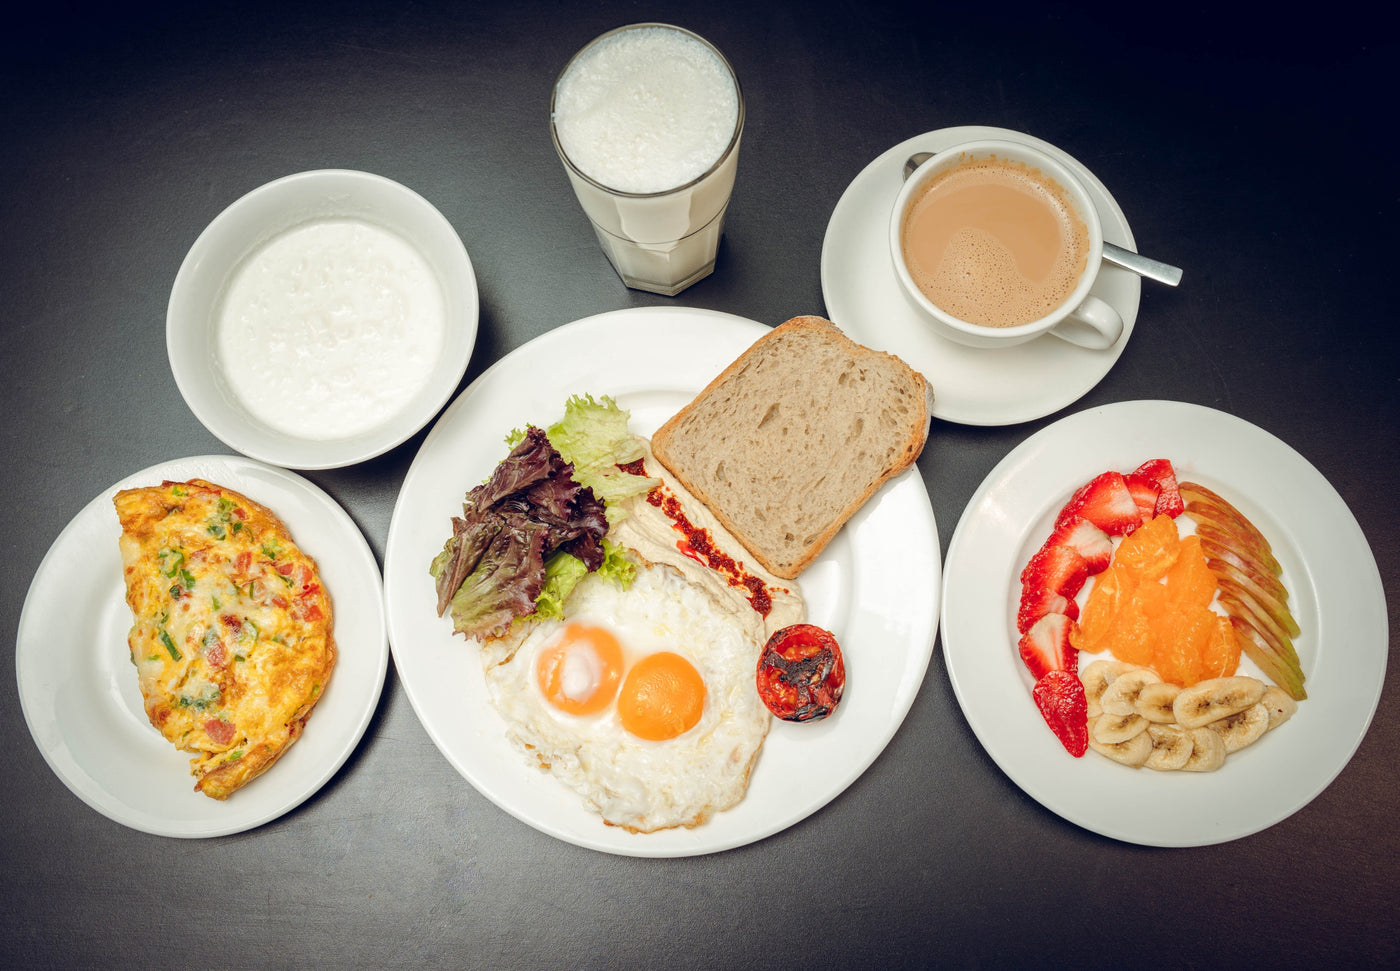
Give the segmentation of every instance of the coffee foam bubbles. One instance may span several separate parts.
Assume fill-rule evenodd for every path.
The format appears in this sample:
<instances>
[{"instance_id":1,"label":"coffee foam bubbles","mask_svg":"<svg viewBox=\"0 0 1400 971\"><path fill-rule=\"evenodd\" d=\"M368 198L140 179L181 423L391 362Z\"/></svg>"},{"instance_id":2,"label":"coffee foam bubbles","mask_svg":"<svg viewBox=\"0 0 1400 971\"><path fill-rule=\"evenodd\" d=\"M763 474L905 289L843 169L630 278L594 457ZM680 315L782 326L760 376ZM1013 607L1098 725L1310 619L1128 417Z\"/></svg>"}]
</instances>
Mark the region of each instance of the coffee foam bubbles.
<instances>
[{"instance_id":1,"label":"coffee foam bubbles","mask_svg":"<svg viewBox=\"0 0 1400 971\"><path fill-rule=\"evenodd\" d=\"M1051 313L1073 294L1086 267L1089 244L1088 231L1063 189L1050 178L1024 164L1003 159L991 158L968 161L930 177L909 205L901 236L905 262L916 285L930 301L951 315L984 327L1011 327L1028 323Z\"/></svg>"},{"instance_id":2,"label":"coffee foam bubbles","mask_svg":"<svg viewBox=\"0 0 1400 971\"><path fill-rule=\"evenodd\" d=\"M560 79L555 98L554 121L559 142L572 164L595 181L624 192L649 193L676 188L701 176L721 157L734 135L738 118L738 88L722 60L704 44L682 32L662 27L647 27L622 31L602 39L579 56Z\"/></svg>"}]
</instances>

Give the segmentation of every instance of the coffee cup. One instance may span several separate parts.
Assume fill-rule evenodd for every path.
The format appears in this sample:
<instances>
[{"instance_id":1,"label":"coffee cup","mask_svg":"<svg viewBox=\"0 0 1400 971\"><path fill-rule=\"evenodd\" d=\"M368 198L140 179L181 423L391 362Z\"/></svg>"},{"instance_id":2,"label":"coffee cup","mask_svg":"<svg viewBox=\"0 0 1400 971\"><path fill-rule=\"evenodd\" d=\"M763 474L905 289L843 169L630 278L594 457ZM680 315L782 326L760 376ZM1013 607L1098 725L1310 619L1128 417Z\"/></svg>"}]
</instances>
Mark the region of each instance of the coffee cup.
<instances>
[{"instance_id":1,"label":"coffee cup","mask_svg":"<svg viewBox=\"0 0 1400 971\"><path fill-rule=\"evenodd\" d=\"M904 294L938 335L961 344L986 348L1014 346L1047 334L1089 349L1107 349L1120 338L1124 325L1120 314L1106 302L1090 294L1102 262L1103 240L1101 220L1084 184L1059 161L1032 147L1004 140L983 140L956 145L929 158L905 180L890 215L889 240L892 261Z\"/></svg>"}]
</instances>

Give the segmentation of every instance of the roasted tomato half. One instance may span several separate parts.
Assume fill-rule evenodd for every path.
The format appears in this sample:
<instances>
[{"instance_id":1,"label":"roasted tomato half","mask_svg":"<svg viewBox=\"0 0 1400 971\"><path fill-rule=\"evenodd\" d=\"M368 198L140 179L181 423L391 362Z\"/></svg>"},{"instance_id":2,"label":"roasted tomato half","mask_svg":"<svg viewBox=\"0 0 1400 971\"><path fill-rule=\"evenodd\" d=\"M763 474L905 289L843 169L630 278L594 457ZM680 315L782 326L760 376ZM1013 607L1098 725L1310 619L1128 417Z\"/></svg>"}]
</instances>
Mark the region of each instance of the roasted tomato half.
<instances>
[{"instance_id":1,"label":"roasted tomato half","mask_svg":"<svg viewBox=\"0 0 1400 971\"><path fill-rule=\"evenodd\" d=\"M842 697L845 680L844 664L837 640L830 632L810 624L797 624L776 631L767 642L757 666L756 681L758 693L771 712L779 718L798 722L819 720L831 714Z\"/></svg>"}]
</instances>

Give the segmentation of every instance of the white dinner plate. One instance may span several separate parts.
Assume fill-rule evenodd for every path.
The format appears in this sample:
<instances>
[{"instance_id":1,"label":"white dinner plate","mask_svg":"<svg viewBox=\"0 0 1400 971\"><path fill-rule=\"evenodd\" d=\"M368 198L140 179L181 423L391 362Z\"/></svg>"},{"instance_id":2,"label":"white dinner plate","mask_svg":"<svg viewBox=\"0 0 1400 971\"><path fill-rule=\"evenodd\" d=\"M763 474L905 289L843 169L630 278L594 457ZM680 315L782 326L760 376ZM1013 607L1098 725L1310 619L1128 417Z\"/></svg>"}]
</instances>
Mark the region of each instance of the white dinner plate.
<instances>
[{"instance_id":1,"label":"white dinner plate","mask_svg":"<svg viewBox=\"0 0 1400 971\"><path fill-rule=\"evenodd\" d=\"M426 438L407 475L391 521L385 557L385 592L395 667L422 723L447 760L482 794L529 825L572 844L621 855L671 857L713 852L757 841L803 819L836 797L872 763L901 724L924 678L937 627L940 553L933 511L916 468L887 483L800 577L811 621L835 632L844 651L848 678L846 693L836 713L817 724L774 721L743 802L696 828L634 834L604 824L574 792L528 762L506 739L505 725L488 700L477 647L452 631L451 619L437 617L429 563L442 548L468 489L484 480L507 453L505 434L530 422L545 427L561 416L571 394L610 395L631 412L631 430L648 436L769 328L744 318L689 308L637 308L594 316L560 327L522 346L491 367L456 399Z\"/></svg>"},{"instance_id":2,"label":"white dinner plate","mask_svg":"<svg viewBox=\"0 0 1400 971\"><path fill-rule=\"evenodd\" d=\"M274 819L302 803L331 778L358 744L376 707L387 669L388 653L379 570L369 546L346 512L319 488L296 474L240 456L201 456L165 462L127 477L90 501L61 532L40 564L26 598L19 622L16 663L21 703L31 734L50 767L75 795L104 815L135 830L171 837L210 837L246 831ZM120 527L112 500L118 490L198 477L232 489L267 506L284 521L297 545L316 560L332 602L338 658L332 680L298 740L270 770L221 802L194 791L188 755L177 750L148 723L126 641L133 618L127 605L119 547Z\"/></svg>"},{"instance_id":3,"label":"white dinner plate","mask_svg":"<svg viewBox=\"0 0 1400 971\"><path fill-rule=\"evenodd\" d=\"M1098 209L1105 239L1131 250L1136 245L1124 214L1108 190L1086 167L1059 148L1026 134L999 128L968 126L936 130L911 138L883 153L856 176L834 208L824 239L821 260L822 289L828 316L858 342L896 354L927 377L935 390L933 417L956 423L986 426L1014 424L1046 416L1080 399L1108 373L1131 338L1140 303L1141 278L1127 270L1104 264L1091 292L1113 306L1123 318L1124 330L1118 341L1107 350L1087 350L1049 335L1008 348L973 348L936 336L902 293L893 265L888 238L889 215L903 181L903 162L916 152L936 152L973 139L1000 138L1033 146L1060 161L1081 179Z\"/></svg>"},{"instance_id":4,"label":"white dinner plate","mask_svg":"<svg viewBox=\"0 0 1400 971\"><path fill-rule=\"evenodd\" d=\"M1127 842L1157 846L1192 846L1219 843L1255 833L1291 815L1318 795L1345 766L1370 725L1385 675L1389 626L1379 572L1367 541L1341 497L1307 460L1274 436L1236 417L1204 407L1169 401L1134 401L1087 410L1060 420L1027 439L999 463L972 497L950 541L945 569L942 626L944 655L956 695L976 736L1007 775L1043 806L1086 829ZM1032 679L1017 653L1015 626L1020 570L1049 534L1056 514L1076 488L1105 470L1130 471L1152 457L1172 460L1179 480L1200 482L1238 507L1267 537L1278 559L1302 635L1294 641L1305 673L1307 696L1291 719L1250 747L1232 754L1218 772L1198 774L1127 768L1089 751L1081 760L1070 756L1047 727L1031 698Z\"/></svg>"}]
</instances>

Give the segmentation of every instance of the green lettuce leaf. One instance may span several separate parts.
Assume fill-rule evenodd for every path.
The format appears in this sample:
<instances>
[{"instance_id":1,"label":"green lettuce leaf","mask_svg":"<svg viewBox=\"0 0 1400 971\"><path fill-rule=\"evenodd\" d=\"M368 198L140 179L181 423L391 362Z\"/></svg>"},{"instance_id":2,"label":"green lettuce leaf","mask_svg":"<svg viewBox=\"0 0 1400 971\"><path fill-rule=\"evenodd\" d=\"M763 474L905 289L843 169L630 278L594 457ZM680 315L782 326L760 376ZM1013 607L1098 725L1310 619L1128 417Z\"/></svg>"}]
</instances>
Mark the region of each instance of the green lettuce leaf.
<instances>
[{"instance_id":1,"label":"green lettuce leaf","mask_svg":"<svg viewBox=\"0 0 1400 971\"><path fill-rule=\"evenodd\" d=\"M562 619L564 605L576 585L588 573L585 564L573 555L560 551L546 559L544 585L535 602L536 610L532 617ZM635 578L636 566L620 547L605 539L602 544L605 556L602 566L596 571L600 577L608 579L626 589Z\"/></svg>"},{"instance_id":2,"label":"green lettuce leaf","mask_svg":"<svg viewBox=\"0 0 1400 971\"><path fill-rule=\"evenodd\" d=\"M574 395L566 402L564 416L545 430L550 443L574 467L573 478L581 485L588 487L606 504L608 523L615 523L626 515L618 505L623 499L648 492L661 483L657 478L635 475L618 467L638 460L645 454L642 445L628 430L629 413L608 396L596 399L591 395ZM523 437L523 431L515 431L506 441L513 445Z\"/></svg>"}]
</instances>

